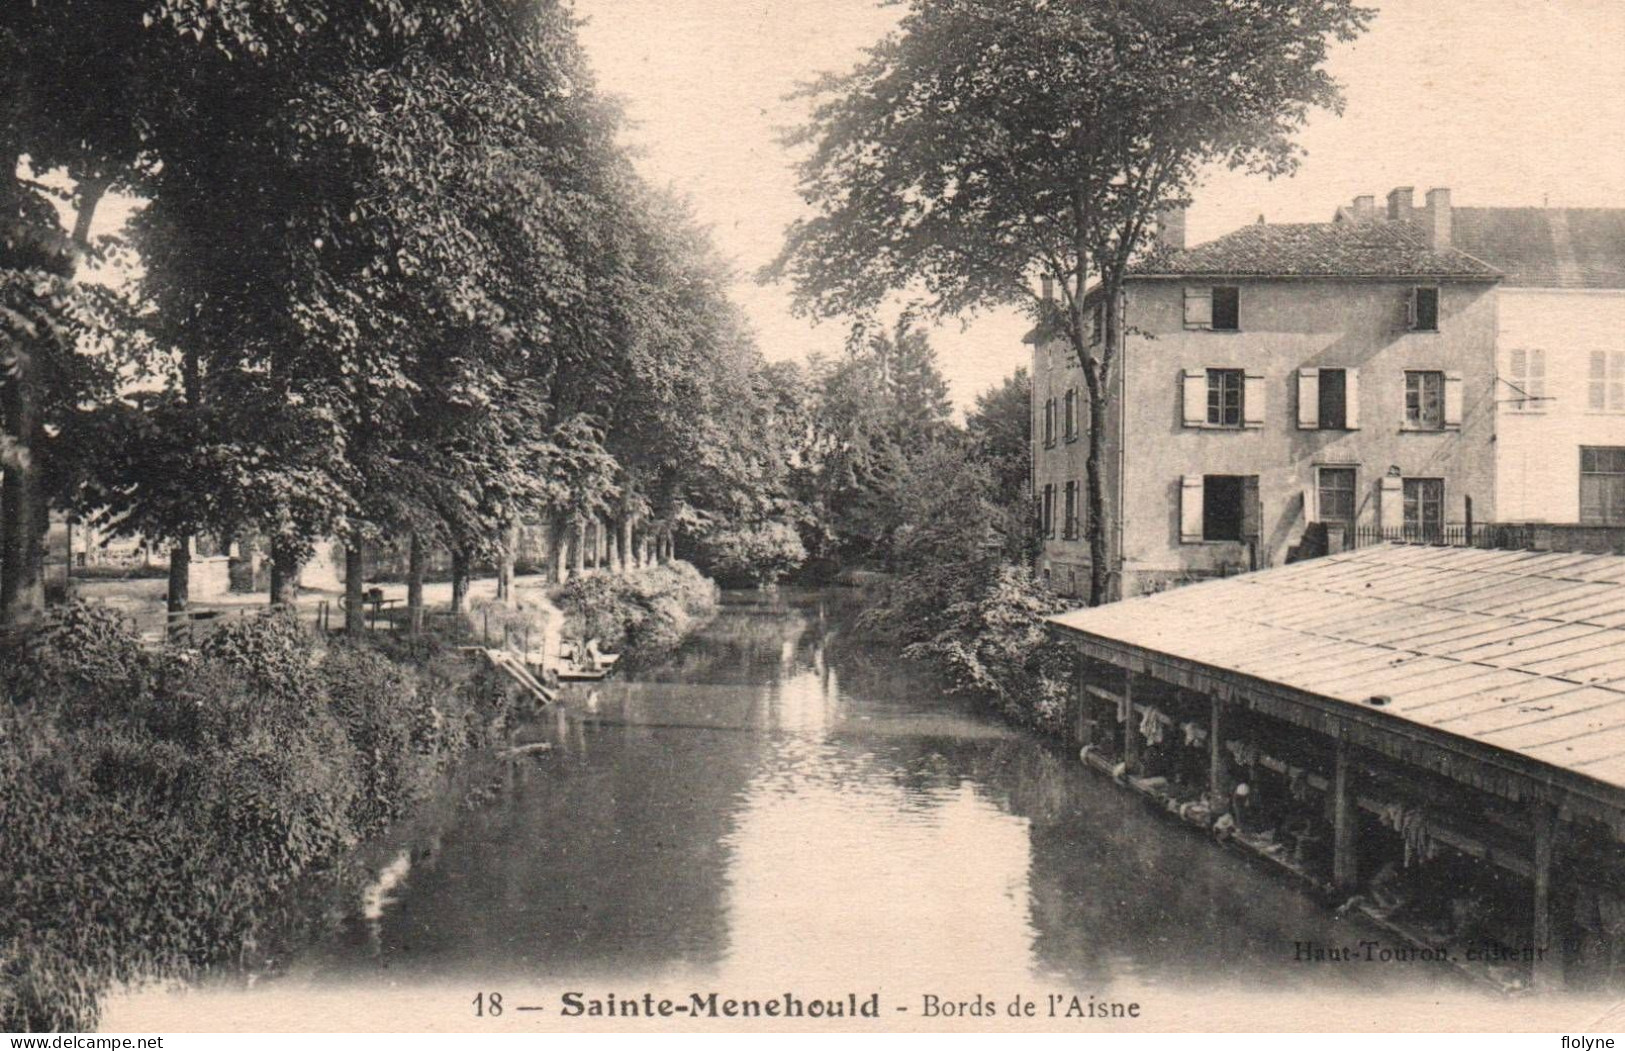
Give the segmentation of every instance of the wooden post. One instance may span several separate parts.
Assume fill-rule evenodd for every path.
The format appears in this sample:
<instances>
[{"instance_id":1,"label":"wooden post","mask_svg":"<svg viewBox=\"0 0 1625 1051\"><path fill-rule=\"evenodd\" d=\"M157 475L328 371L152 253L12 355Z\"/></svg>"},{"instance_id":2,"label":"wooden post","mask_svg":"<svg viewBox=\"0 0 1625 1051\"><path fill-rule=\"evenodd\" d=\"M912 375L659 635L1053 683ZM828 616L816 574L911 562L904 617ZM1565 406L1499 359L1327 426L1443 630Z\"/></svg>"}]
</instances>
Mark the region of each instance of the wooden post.
<instances>
[{"instance_id":1,"label":"wooden post","mask_svg":"<svg viewBox=\"0 0 1625 1051\"><path fill-rule=\"evenodd\" d=\"M1139 766L1140 744L1133 698L1133 671L1125 669L1123 692L1124 722L1124 748L1123 757L1127 773L1137 773Z\"/></svg>"},{"instance_id":2,"label":"wooden post","mask_svg":"<svg viewBox=\"0 0 1625 1051\"><path fill-rule=\"evenodd\" d=\"M1534 879L1533 946L1536 956L1533 968L1534 985L1541 989L1557 989L1563 984L1562 944L1552 904L1552 871L1554 860L1557 823L1555 806L1546 802L1537 802L1533 808L1534 842Z\"/></svg>"},{"instance_id":3,"label":"wooden post","mask_svg":"<svg viewBox=\"0 0 1625 1051\"><path fill-rule=\"evenodd\" d=\"M1353 794L1350 783L1350 765L1347 743L1339 738L1336 748L1333 800L1334 850L1333 867L1334 883L1340 890L1351 891L1357 886L1359 878L1356 838L1357 826Z\"/></svg>"},{"instance_id":4,"label":"wooden post","mask_svg":"<svg viewBox=\"0 0 1625 1051\"><path fill-rule=\"evenodd\" d=\"M1210 806L1215 816L1219 813L1227 795L1225 791L1225 769L1223 760L1221 703L1216 695L1210 695L1209 760L1209 794Z\"/></svg>"}]
</instances>

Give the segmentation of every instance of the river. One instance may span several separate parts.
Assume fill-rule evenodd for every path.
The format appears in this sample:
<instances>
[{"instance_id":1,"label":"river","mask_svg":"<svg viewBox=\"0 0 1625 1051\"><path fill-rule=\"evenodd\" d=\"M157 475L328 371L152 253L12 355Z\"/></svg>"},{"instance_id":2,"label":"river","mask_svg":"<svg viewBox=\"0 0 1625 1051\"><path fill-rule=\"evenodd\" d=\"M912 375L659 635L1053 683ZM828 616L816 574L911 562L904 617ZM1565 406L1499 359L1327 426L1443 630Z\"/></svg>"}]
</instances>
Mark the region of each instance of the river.
<instances>
[{"instance_id":1,"label":"river","mask_svg":"<svg viewBox=\"0 0 1625 1051\"><path fill-rule=\"evenodd\" d=\"M1452 971L1432 965L1320 964L1294 959L1297 942L1339 947L1382 936L1349 920L1340 920L1283 880L1155 812L1060 750L943 694L891 652L867 645L852 632L853 592L728 593L719 615L659 669L571 691L564 704L520 731L524 740L549 740L552 749L510 763L494 795L433 836L402 846L380 865L380 881L331 936L300 949L273 980L191 999L188 1018L255 1017L256 1002L393 1003L394 1021L436 1017L471 1023L475 992L502 991L510 1023L528 1001L555 1013L560 990L631 994L651 989L823 994L880 991L889 1010L921 1011L924 994L1006 1001L1023 989L1167 1003L1192 991L1207 996L1403 997L1418 1002L1466 992Z\"/></svg>"}]
</instances>

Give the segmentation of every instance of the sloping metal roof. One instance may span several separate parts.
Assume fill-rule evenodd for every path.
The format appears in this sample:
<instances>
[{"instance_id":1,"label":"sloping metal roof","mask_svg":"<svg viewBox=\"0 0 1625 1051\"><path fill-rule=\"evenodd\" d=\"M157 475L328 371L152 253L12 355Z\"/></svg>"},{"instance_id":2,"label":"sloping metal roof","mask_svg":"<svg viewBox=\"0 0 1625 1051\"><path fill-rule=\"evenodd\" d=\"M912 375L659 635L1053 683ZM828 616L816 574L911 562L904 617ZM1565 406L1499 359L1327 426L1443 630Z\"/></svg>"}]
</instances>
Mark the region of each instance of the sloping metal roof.
<instances>
[{"instance_id":1,"label":"sloping metal roof","mask_svg":"<svg viewBox=\"0 0 1625 1051\"><path fill-rule=\"evenodd\" d=\"M1457 208L1452 211L1453 245L1503 271L1508 286L1583 289L1625 289L1625 208Z\"/></svg>"},{"instance_id":2,"label":"sloping metal roof","mask_svg":"<svg viewBox=\"0 0 1625 1051\"><path fill-rule=\"evenodd\" d=\"M1538 782L1578 778L1606 789L1591 796L1617 807L1625 794L1625 556L1383 545L1057 616L1050 622L1113 651L1166 657L1226 673L1234 680L1284 687L1283 696L1320 702L1323 714L1353 716L1375 729L1421 730L1421 740L1472 742L1472 756L1518 760L1512 765Z\"/></svg>"}]
</instances>

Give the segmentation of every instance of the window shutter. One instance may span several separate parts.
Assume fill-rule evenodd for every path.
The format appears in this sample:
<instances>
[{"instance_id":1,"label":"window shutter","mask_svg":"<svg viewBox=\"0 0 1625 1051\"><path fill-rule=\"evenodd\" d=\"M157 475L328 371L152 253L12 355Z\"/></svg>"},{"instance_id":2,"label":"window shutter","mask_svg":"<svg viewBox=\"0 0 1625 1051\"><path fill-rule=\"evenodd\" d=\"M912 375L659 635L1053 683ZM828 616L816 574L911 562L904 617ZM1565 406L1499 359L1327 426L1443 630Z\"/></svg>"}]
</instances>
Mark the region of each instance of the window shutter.
<instances>
[{"instance_id":1,"label":"window shutter","mask_svg":"<svg viewBox=\"0 0 1625 1051\"><path fill-rule=\"evenodd\" d=\"M1318 495L1318 484L1305 487L1302 494L1304 513L1306 523L1315 523L1319 521Z\"/></svg>"},{"instance_id":2,"label":"window shutter","mask_svg":"<svg viewBox=\"0 0 1625 1051\"><path fill-rule=\"evenodd\" d=\"M1383 476L1380 483L1379 520L1381 529L1385 532L1402 530L1404 525L1403 479L1397 477Z\"/></svg>"},{"instance_id":3,"label":"window shutter","mask_svg":"<svg viewBox=\"0 0 1625 1051\"><path fill-rule=\"evenodd\" d=\"M1244 379L1243 408L1244 426L1250 428L1262 427L1265 417L1266 388L1264 374L1247 372Z\"/></svg>"},{"instance_id":4,"label":"window shutter","mask_svg":"<svg viewBox=\"0 0 1625 1051\"><path fill-rule=\"evenodd\" d=\"M1243 539L1258 539L1261 535L1261 523L1262 511L1259 493L1259 480L1257 476L1246 476L1243 481L1242 534Z\"/></svg>"},{"instance_id":5,"label":"window shutter","mask_svg":"<svg viewBox=\"0 0 1625 1051\"><path fill-rule=\"evenodd\" d=\"M1207 378L1205 370L1192 370L1188 369L1183 372L1183 422L1186 427L1200 427L1207 423Z\"/></svg>"},{"instance_id":6,"label":"window shutter","mask_svg":"<svg viewBox=\"0 0 1625 1051\"><path fill-rule=\"evenodd\" d=\"M1182 479L1180 501L1180 542L1188 543L1199 542L1204 539L1204 483L1202 475L1185 475Z\"/></svg>"},{"instance_id":7,"label":"window shutter","mask_svg":"<svg viewBox=\"0 0 1625 1051\"><path fill-rule=\"evenodd\" d=\"M1206 287L1185 287L1184 292L1184 324L1186 328L1212 328L1212 298L1211 289Z\"/></svg>"},{"instance_id":8,"label":"window shutter","mask_svg":"<svg viewBox=\"0 0 1625 1051\"><path fill-rule=\"evenodd\" d=\"M1351 430L1359 430L1359 374L1358 369L1347 367L1344 371L1345 379L1345 428Z\"/></svg>"},{"instance_id":9,"label":"window shutter","mask_svg":"<svg viewBox=\"0 0 1625 1051\"><path fill-rule=\"evenodd\" d=\"M1449 427L1461 427L1463 412L1463 394L1462 377L1459 372L1447 372L1444 377L1444 426Z\"/></svg>"},{"instance_id":10,"label":"window shutter","mask_svg":"<svg viewBox=\"0 0 1625 1051\"><path fill-rule=\"evenodd\" d=\"M1406 328L1415 330L1417 322L1417 290L1413 288L1406 295L1403 321Z\"/></svg>"},{"instance_id":11,"label":"window shutter","mask_svg":"<svg viewBox=\"0 0 1625 1051\"><path fill-rule=\"evenodd\" d=\"M1297 396L1298 425L1299 429L1319 429L1319 368L1300 368L1298 373Z\"/></svg>"}]
</instances>

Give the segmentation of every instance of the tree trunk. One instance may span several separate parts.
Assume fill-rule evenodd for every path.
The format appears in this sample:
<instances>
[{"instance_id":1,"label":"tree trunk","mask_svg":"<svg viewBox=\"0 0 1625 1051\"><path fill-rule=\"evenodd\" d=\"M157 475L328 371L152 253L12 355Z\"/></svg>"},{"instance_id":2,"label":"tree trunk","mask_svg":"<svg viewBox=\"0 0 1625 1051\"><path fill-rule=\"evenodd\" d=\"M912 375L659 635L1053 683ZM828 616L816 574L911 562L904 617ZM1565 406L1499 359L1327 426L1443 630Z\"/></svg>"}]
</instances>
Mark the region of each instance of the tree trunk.
<instances>
[{"instance_id":1,"label":"tree trunk","mask_svg":"<svg viewBox=\"0 0 1625 1051\"><path fill-rule=\"evenodd\" d=\"M18 347L11 362L0 361L0 369L10 370L10 377L0 384L0 425L14 440L21 455L12 457L0 480L0 627L21 626L40 620L45 610L45 542L50 510L42 487L42 463L46 434L39 412L37 385L41 366L32 347ZM97 179L84 179L71 244L54 230L28 229L18 217L24 193L15 172L22 152L9 138L0 148L0 249L10 248L13 242L29 249L47 248L58 256L57 271L71 278L77 266L76 250L88 248L89 229L107 183ZM17 260L0 251L0 269L14 268Z\"/></svg>"},{"instance_id":2,"label":"tree trunk","mask_svg":"<svg viewBox=\"0 0 1625 1051\"><path fill-rule=\"evenodd\" d=\"M271 580L269 600L272 606L282 605L291 606L297 604L301 563L294 551L282 542L273 540L271 544Z\"/></svg>"},{"instance_id":3,"label":"tree trunk","mask_svg":"<svg viewBox=\"0 0 1625 1051\"><path fill-rule=\"evenodd\" d=\"M345 547L345 633L352 638L359 637L365 629L365 601L363 592L364 562L363 548L359 542L350 542Z\"/></svg>"},{"instance_id":4,"label":"tree trunk","mask_svg":"<svg viewBox=\"0 0 1625 1051\"><path fill-rule=\"evenodd\" d=\"M548 563L550 584L562 584L569 579L568 556L568 534L566 524L557 516L550 518L548 531L549 551Z\"/></svg>"},{"instance_id":5,"label":"tree trunk","mask_svg":"<svg viewBox=\"0 0 1625 1051\"><path fill-rule=\"evenodd\" d=\"M583 575L585 571L585 555L586 527L585 522L577 520L574 524L572 532L572 561L571 565L574 575L579 576Z\"/></svg>"},{"instance_id":6,"label":"tree trunk","mask_svg":"<svg viewBox=\"0 0 1625 1051\"><path fill-rule=\"evenodd\" d=\"M1109 290L1105 294L1105 323L1102 338L1104 364L1089 359L1087 350L1080 345L1086 334L1080 322L1071 337L1084 375L1089 401L1089 428L1086 458L1085 493L1087 508L1090 561L1090 606L1100 606L1109 600L1111 522L1106 511L1104 495L1105 446L1108 435L1108 419L1110 380L1109 348L1116 348L1120 323L1117 294Z\"/></svg>"},{"instance_id":7,"label":"tree trunk","mask_svg":"<svg viewBox=\"0 0 1625 1051\"><path fill-rule=\"evenodd\" d=\"M414 531L410 537L409 556L407 580L407 602L409 623L412 632L416 633L422 631L424 619L424 595L425 553L420 535Z\"/></svg>"},{"instance_id":8,"label":"tree trunk","mask_svg":"<svg viewBox=\"0 0 1625 1051\"><path fill-rule=\"evenodd\" d=\"M168 575L167 598L167 608L170 613L178 613L186 611L189 607L189 595L191 548L192 544L191 537L187 536L179 539L171 550Z\"/></svg>"},{"instance_id":9,"label":"tree trunk","mask_svg":"<svg viewBox=\"0 0 1625 1051\"><path fill-rule=\"evenodd\" d=\"M633 569L632 538L632 515L626 515L620 519L617 534L617 555L620 573L628 573Z\"/></svg>"},{"instance_id":10,"label":"tree trunk","mask_svg":"<svg viewBox=\"0 0 1625 1051\"><path fill-rule=\"evenodd\" d=\"M451 554L451 572L452 578L451 607L452 611L460 613L465 611L470 584L470 561L468 556L461 548L453 547Z\"/></svg>"},{"instance_id":11,"label":"tree trunk","mask_svg":"<svg viewBox=\"0 0 1625 1051\"><path fill-rule=\"evenodd\" d=\"M517 522L512 522L506 527L499 557L498 572L498 599L511 608L516 604L513 590L516 554L519 538L519 526Z\"/></svg>"}]
</instances>

